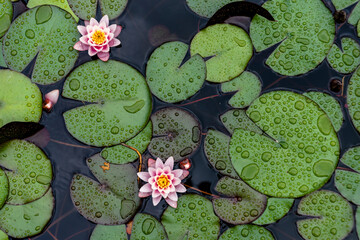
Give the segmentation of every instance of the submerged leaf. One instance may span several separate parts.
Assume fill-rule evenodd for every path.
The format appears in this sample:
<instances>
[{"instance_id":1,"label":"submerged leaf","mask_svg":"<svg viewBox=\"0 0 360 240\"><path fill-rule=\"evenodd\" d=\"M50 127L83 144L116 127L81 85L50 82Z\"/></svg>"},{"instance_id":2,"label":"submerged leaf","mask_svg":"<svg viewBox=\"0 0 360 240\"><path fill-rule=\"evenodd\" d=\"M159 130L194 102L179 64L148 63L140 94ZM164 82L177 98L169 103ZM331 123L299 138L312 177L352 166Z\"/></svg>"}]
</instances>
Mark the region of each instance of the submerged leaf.
<instances>
[{"instance_id":1,"label":"submerged leaf","mask_svg":"<svg viewBox=\"0 0 360 240\"><path fill-rule=\"evenodd\" d=\"M252 131L256 133L261 135L263 132L246 114L245 110L237 109L233 109L228 111L220 116L221 121L232 136L233 132L234 133L235 129L240 128L248 131Z\"/></svg>"},{"instance_id":2,"label":"submerged leaf","mask_svg":"<svg viewBox=\"0 0 360 240\"><path fill-rule=\"evenodd\" d=\"M90 240L110 240L114 239L119 240L128 240L127 234L126 231L126 226L124 225L113 225L115 226L99 225L98 223L94 229L90 237Z\"/></svg>"},{"instance_id":3,"label":"submerged leaf","mask_svg":"<svg viewBox=\"0 0 360 240\"><path fill-rule=\"evenodd\" d=\"M10 26L12 20L13 14L13 8L12 4L10 0L4 0L0 2L0 38L4 35Z\"/></svg>"},{"instance_id":4,"label":"submerged leaf","mask_svg":"<svg viewBox=\"0 0 360 240\"><path fill-rule=\"evenodd\" d=\"M152 240L163 240L167 239L167 236L164 228L163 225L152 216L147 214L139 213L135 216L135 217L133 221L133 225L131 233L130 240L137 240L141 239Z\"/></svg>"},{"instance_id":5,"label":"submerged leaf","mask_svg":"<svg viewBox=\"0 0 360 240\"><path fill-rule=\"evenodd\" d=\"M230 3L240 1L238 0L186 0L188 7L194 12L203 17L209 18L215 14L217 10L221 9L224 6Z\"/></svg>"},{"instance_id":6,"label":"submerged leaf","mask_svg":"<svg viewBox=\"0 0 360 240\"><path fill-rule=\"evenodd\" d=\"M267 203L266 209L265 210L261 216L252 223L254 224L261 225L265 225L273 223L281 219L282 218L288 213L294 202L294 199L282 198L268 198Z\"/></svg>"},{"instance_id":7,"label":"submerged leaf","mask_svg":"<svg viewBox=\"0 0 360 240\"><path fill-rule=\"evenodd\" d=\"M29 0L27 4L28 9L29 8L33 8L42 5L53 5L63 9L64 10L71 14L72 16L78 23L79 19L74 13L71 9L69 5L68 0Z\"/></svg>"},{"instance_id":8,"label":"submerged leaf","mask_svg":"<svg viewBox=\"0 0 360 240\"><path fill-rule=\"evenodd\" d=\"M32 122L10 122L0 128L0 144L1 144L7 141L15 139L24 139L29 137L35 134L44 128L44 126L40 124Z\"/></svg>"},{"instance_id":9,"label":"submerged leaf","mask_svg":"<svg viewBox=\"0 0 360 240\"><path fill-rule=\"evenodd\" d=\"M251 224L247 225L239 225L228 229L220 236L219 240L230 240L239 239L237 238L241 236L240 240L257 240L259 239L274 240L272 233L263 227L261 227L254 225L249 225Z\"/></svg>"},{"instance_id":10,"label":"submerged leaf","mask_svg":"<svg viewBox=\"0 0 360 240\"><path fill-rule=\"evenodd\" d=\"M103 16L108 15L110 20L113 19L117 18L124 10L126 6L128 1L126 0L93 0L89 1L77 0L68 0L70 7L78 17L84 20L90 20L90 18L95 18L96 14L96 10L99 3L101 10L101 12Z\"/></svg>"}]
</instances>

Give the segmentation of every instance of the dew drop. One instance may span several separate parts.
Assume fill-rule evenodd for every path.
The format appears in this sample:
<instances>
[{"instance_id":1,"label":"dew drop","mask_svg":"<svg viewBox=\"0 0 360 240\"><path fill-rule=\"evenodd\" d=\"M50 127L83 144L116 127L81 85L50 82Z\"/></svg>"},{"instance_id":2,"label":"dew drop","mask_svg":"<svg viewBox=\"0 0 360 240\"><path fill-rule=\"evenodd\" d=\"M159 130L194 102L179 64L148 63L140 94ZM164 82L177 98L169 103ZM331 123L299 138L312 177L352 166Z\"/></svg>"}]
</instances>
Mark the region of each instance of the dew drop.
<instances>
[{"instance_id":1,"label":"dew drop","mask_svg":"<svg viewBox=\"0 0 360 240\"><path fill-rule=\"evenodd\" d=\"M241 178L245 180L250 180L256 177L259 171L259 167L254 163L248 165L243 168L241 174Z\"/></svg>"},{"instance_id":2,"label":"dew drop","mask_svg":"<svg viewBox=\"0 0 360 240\"><path fill-rule=\"evenodd\" d=\"M28 29L27 31L26 29L25 35L27 38L32 39L35 37L35 33L32 29Z\"/></svg>"},{"instance_id":3,"label":"dew drop","mask_svg":"<svg viewBox=\"0 0 360 240\"><path fill-rule=\"evenodd\" d=\"M152 219L146 219L142 224L142 232L146 235L148 235L152 233L155 227L155 221Z\"/></svg>"},{"instance_id":4,"label":"dew drop","mask_svg":"<svg viewBox=\"0 0 360 240\"><path fill-rule=\"evenodd\" d=\"M52 8L50 6L46 6L40 6L37 10L35 15L35 19L37 24L42 24L50 20L52 16Z\"/></svg>"}]
</instances>

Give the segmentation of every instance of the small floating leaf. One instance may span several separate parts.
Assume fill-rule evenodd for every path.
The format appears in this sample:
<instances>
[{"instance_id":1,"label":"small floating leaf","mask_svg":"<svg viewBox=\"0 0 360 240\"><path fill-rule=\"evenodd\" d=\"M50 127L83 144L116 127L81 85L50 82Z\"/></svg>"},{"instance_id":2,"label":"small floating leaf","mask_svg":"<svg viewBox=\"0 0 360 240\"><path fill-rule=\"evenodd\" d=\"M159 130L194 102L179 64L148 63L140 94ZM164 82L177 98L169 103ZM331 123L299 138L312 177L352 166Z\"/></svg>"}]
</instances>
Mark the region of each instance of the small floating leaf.
<instances>
[{"instance_id":1,"label":"small floating leaf","mask_svg":"<svg viewBox=\"0 0 360 240\"><path fill-rule=\"evenodd\" d=\"M3 39L4 50L3 54L6 62L9 68L19 72L23 71L34 58L36 58L35 65L32 74L32 81L41 84L51 84L63 78L73 67L78 56L78 52L73 49L74 44L79 40L79 34L76 22L69 13L57 7L45 5L28 10L15 19Z\"/></svg>"},{"instance_id":2,"label":"small floating leaf","mask_svg":"<svg viewBox=\"0 0 360 240\"><path fill-rule=\"evenodd\" d=\"M204 151L207 158L211 165L218 171L222 174L228 176L235 178L239 178L239 177L233 167L229 156L228 149L229 149L230 137L218 131L210 129L207 133L204 143Z\"/></svg>"},{"instance_id":3,"label":"small floating leaf","mask_svg":"<svg viewBox=\"0 0 360 240\"><path fill-rule=\"evenodd\" d=\"M229 132L230 134L234 134L235 129L240 128L245 130L252 131L256 133L261 135L263 133L261 129L246 115L245 110L237 109L232 109L220 116L221 121Z\"/></svg>"},{"instance_id":4,"label":"small floating leaf","mask_svg":"<svg viewBox=\"0 0 360 240\"><path fill-rule=\"evenodd\" d=\"M1 230L0 231L0 240L9 240L9 239L8 235Z\"/></svg>"},{"instance_id":5,"label":"small floating leaf","mask_svg":"<svg viewBox=\"0 0 360 240\"><path fill-rule=\"evenodd\" d=\"M29 0L27 4L28 9L29 8L33 8L42 5L53 5L63 9L64 10L71 14L76 21L77 23L79 20L79 19L74 13L71 9L67 0Z\"/></svg>"},{"instance_id":6,"label":"small floating leaf","mask_svg":"<svg viewBox=\"0 0 360 240\"><path fill-rule=\"evenodd\" d=\"M162 159L166 159L170 156L173 156L175 161L183 160L195 152L201 143L201 127L197 118L191 113L183 109L170 107L172 108L164 108L158 111L151 116L151 120L153 124L153 137L149 145L148 150L154 157L158 157Z\"/></svg>"},{"instance_id":7,"label":"small floating leaf","mask_svg":"<svg viewBox=\"0 0 360 240\"><path fill-rule=\"evenodd\" d=\"M136 135L144 128L148 121L151 111L152 105L152 101L150 92L143 76L133 68L126 64L112 60L105 62L99 60L95 60L84 64L74 70L65 81L64 85L63 96L72 99L94 103L70 110L64 113L64 117L67 129L76 139L87 144L95 146L107 146L116 145L132 138Z\"/></svg>"},{"instance_id":8,"label":"small floating leaf","mask_svg":"<svg viewBox=\"0 0 360 240\"><path fill-rule=\"evenodd\" d=\"M9 141L15 139L24 139L29 137L35 134L44 128L44 126L40 124L32 122L11 122L7 124L0 128L0 144L5 143L3 142Z\"/></svg>"},{"instance_id":9,"label":"small floating leaf","mask_svg":"<svg viewBox=\"0 0 360 240\"><path fill-rule=\"evenodd\" d=\"M124 225L116 225L112 226L102 225L96 225L96 226L91 235L90 240L110 240L114 239L119 240L128 240L127 234L126 231L126 226Z\"/></svg>"},{"instance_id":10,"label":"small floating leaf","mask_svg":"<svg viewBox=\"0 0 360 240\"><path fill-rule=\"evenodd\" d=\"M90 20L90 18L95 18L96 13L96 9L99 1L102 15L108 15L110 20L113 19L117 18L124 10L127 4L127 0L93 0L89 1L77 0L68 0L70 7L78 17L84 20Z\"/></svg>"},{"instance_id":11,"label":"small floating leaf","mask_svg":"<svg viewBox=\"0 0 360 240\"><path fill-rule=\"evenodd\" d=\"M269 240L274 240L272 233L263 227L258 226L248 224L250 225L239 225L228 229L220 236L219 240L232 240L236 239L247 240L264 239Z\"/></svg>"},{"instance_id":12,"label":"small floating leaf","mask_svg":"<svg viewBox=\"0 0 360 240\"><path fill-rule=\"evenodd\" d=\"M222 92L237 92L229 101L230 105L235 108L243 108L248 106L260 95L262 84L259 78L253 73L245 71L238 77L228 82L222 84L221 87Z\"/></svg>"},{"instance_id":13,"label":"small floating leaf","mask_svg":"<svg viewBox=\"0 0 360 240\"><path fill-rule=\"evenodd\" d=\"M360 173L360 146L356 147L354 147L350 149L345 152L341 159L341 162L345 164L357 172Z\"/></svg>"},{"instance_id":14,"label":"small floating leaf","mask_svg":"<svg viewBox=\"0 0 360 240\"><path fill-rule=\"evenodd\" d=\"M336 10L338 10L338 11L348 7L349 6L359 1L360 0L332 0L333 5L335 6Z\"/></svg>"},{"instance_id":15,"label":"small floating leaf","mask_svg":"<svg viewBox=\"0 0 360 240\"><path fill-rule=\"evenodd\" d=\"M0 67L7 68L7 66L3 56L3 40L4 39L0 38Z\"/></svg>"},{"instance_id":16,"label":"small floating leaf","mask_svg":"<svg viewBox=\"0 0 360 240\"><path fill-rule=\"evenodd\" d=\"M167 239L167 236L164 228L163 225L152 216L147 214L138 213L135 217L133 221L133 226L132 228L130 240L137 240L141 239L152 240L163 240Z\"/></svg>"},{"instance_id":17,"label":"small floating leaf","mask_svg":"<svg viewBox=\"0 0 360 240\"><path fill-rule=\"evenodd\" d=\"M135 161L139 157L137 153L133 150L127 147L120 145L102 149L101 155L107 162L117 164L122 164L129 163ZM140 154L144 153L148 146L151 140L152 136L152 124L150 120L146 127L137 135L133 138L124 143L127 145L134 148L140 152Z\"/></svg>"},{"instance_id":18,"label":"small floating leaf","mask_svg":"<svg viewBox=\"0 0 360 240\"><path fill-rule=\"evenodd\" d=\"M357 25L360 19L360 6L359 2L358 2L352 11L351 14L348 19L348 23L349 23L355 26Z\"/></svg>"},{"instance_id":19,"label":"small floating leaf","mask_svg":"<svg viewBox=\"0 0 360 240\"><path fill-rule=\"evenodd\" d=\"M259 217L264 211L266 207L267 200L266 196L254 190L242 181L237 179L233 179L229 177L224 177L219 180L216 186L215 190L220 193L227 196L226 198L213 198L213 204L215 213L224 221L235 225L240 224L245 224L253 221Z\"/></svg>"},{"instance_id":20,"label":"small floating leaf","mask_svg":"<svg viewBox=\"0 0 360 240\"><path fill-rule=\"evenodd\" d=\"M166 102L173 103L185 100L192 96L199 91L205 80L206 76L206 66L204 61L199 55L195 55L180 67L185 56L188 50L188 45L181 42L169 42L162 45L153 52L147 64L146 73L146 79L152 93L161 100Z\"/></svg>"},{"instance_id":21,"label":"small floating leaf","mask_svg":"<svg viewBox=\"0 0 360 240\"><path fill-rule=\"evenodd\" d=\"M16 121L27 122L39 122L42 112L42 97L41 93L39 89L36 85L31 83L31 80L24 75L10 70L0 70L0 128L10 122Z\"/></svg>"},{"instance_id":22,"label":"small floating leaf","mask_svg":"<svg viewBox=\"0 0 360 240\"><path fill-rule=\"evenodd\" d=\"M12 205L6 204L0 211L0 226L2 230L10 236L14 238L25 238L33 236L38 234L43 231L43 230L50 220L51 218L54 206L54 199L51 187L44 196L37 200L27 204L23 205Z\"/></svg>"},{"instance_id":23,"label":"small floating leaf","mask_svg":"<svg viewBox=\"0 0 360 240\"><path fill-rule=\"evenodd\" d=\"M10 0L4 0L0 2L0 38L5 34L9 27L11 23L13 14L13 9L12 4Z\"/></svg>"},{"instance_id":24,"label":"small floating leaf","mask_svg":"<svg viewBox=\"0 0 360 240\"><path fill-rule=\"evenodd\" d=\"M266 208L263 214L257 219L253 222L253 224L262 225L270 224L275 222L279 220L287 214L292 206L294 202L294 199L280 198L268 198Z\"/></svg>"},{"instance_id":25,"label":"small floating leaf","mask_svg":"<svg viewBox=\"0 0 360 240\"><path fill-rule=\"evenodd\" d=\"M311 217L312 218L297 221L297 227L300 234L304 239L309 240L317 239L320 240L326 239L339 240L344 239L352 230L354 223L353 211L351 205L337 193L325 190L321 190L312 193L303 198L300 202L298 208L298 214Z\"/></svg>"},{"instance_id":26,"label":"small floating leaf","mask_svg":"<svg viewBox=\"0 0 360 240\"><path fill-rule=\"evenodd\" d=\"M177 208L167 207L162 216L161 221L168 235L169 240L190 239L195 235L197 240L216 240L220 231L220 220L213 212L213 207L210 201L203 197L193 194L188 194L181 196L178 200L178 204Z\"/></svg>"},{"instance_id":27,"label":"small floating leaf","mask_svg":"<svg viewBox=\"0 0 360 240\"><path fill-rule=\"evenodd\" d=\"M236 2L240 0L186 0L188 7L194 12L203 17L209 18L216 13L216 11L220 9L224 6L232 2Z\"/></svg>"},{"instance_id":28,"label":"small floating leaf","mask_svg":"<svg viewBox=\"0 0 360 240\"><path fill-rule=\"evenodd\" d=\"M256 51L259 52L280 43L278 47L272 53L266 61L266 64L279 74L291 76L303 74L313 69L323 61L330 49L333 43L335 35L335 23L331 13L321 0L294 1L282 0L274 0L263 3L263 7L270 12L276 21L270 21L258 15L253 18L250 28L250 35Z\"/></svg>"},{"instance_id":29,"label":"small floating leaf","mask_svg":"<svg viewBox=\"0 0 360 240\"><path fill-rule=\"evenodd\" d=\"M191 43L190 50L192 56L198 54L205 58L212 57L206 61L207 75L206 81L219 83L228 81L240 75L245 69L253 53L253 47L250 39L247 33L242 28L228 24L218 24L207 27L196 34Z\"/></svg>"},{"instance_id":30,"label":"small floating leaf","mask_svg":"<svg viewBox=\"0 0 360 240\"><path fill-rule=\"evenodd\" d=\"M360 131L360 66L354 73L351 78L348 85L347 94L347 103L350 116L353 124L359 133Z\"/></svg>"},{"instance_id":31,"label":"small floating leaf","mask_svg":"<svg viewBox=\"0 0 360 240\"><path fill-rule=\"evenodd\" d=\"M343 196L348 200L358 205L360 205L360 189L359 185L360 181L360 174L358 173L348 171L340 170L336 170L335 175L335 185L341 194Z\"/></svg>"}]
</instances>

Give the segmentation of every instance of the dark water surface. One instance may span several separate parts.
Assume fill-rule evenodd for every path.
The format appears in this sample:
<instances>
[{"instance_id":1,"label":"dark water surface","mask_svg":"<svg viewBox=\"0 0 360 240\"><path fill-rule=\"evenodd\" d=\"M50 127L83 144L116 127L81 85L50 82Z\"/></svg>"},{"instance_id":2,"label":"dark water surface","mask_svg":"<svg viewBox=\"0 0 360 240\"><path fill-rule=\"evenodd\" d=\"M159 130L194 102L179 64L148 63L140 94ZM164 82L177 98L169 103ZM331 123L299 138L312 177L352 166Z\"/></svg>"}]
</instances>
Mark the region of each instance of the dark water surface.
<instances>
[{"instance_id":1,"label":"dark water surface","mask_svg":"<svg viewBox=\"0 0 360 240\"><path fill-rule=\"evenodd\" d=\"M71 239L82 240L88 240L95 225L88 221L77 212L70 199L69 188L72 177L76 173L81 173L93 177L85 163L85 159L99 152L101 148L91 148L75 140L66 129L62 114L66 111L80 105L79 102L61 97L51 113L44 112L40 123L46 126L50 134L52 141L43 149L53 163L54 177L52 185L56 201L56 205L51 222L46 230L40 235L29 239L48 240L52 239L67 240ZM167 27L172 35L171 40L178 40L189 44L195 34L206 25L206 19L200 17L193 13L187 8L185 0L129 0L127 8L119 18L111 21L124 27L119 37L122 43L121 47L112 49L110 59L118 60L131 65L145 75L146 63L151 53L157 47L152 45L149 39L149 32L154 26L161 25ZM329 91L329 79L336 77L340 79L344 76L336 72L325 61L314 70L300 77L282 77L274 72L263 63L274 48L260 53L255 53L246 69L254 72L260 77L263 83L263 92L278 89L291 89L298 92L303 92L309 89ZM226 133L226 131L218 116L231 108L227 103L232 95L224 95L183 106L182 107L193 112L201 121L203 134L209 128L213 128ZM202 144L198 151L191 156L192 164L191 171L186 184L214 194L214 187L221 176L207 163ZM299 198L288 214L278 222L265 227L272 232L276 239L302 239L296 230L296 220L304 218L296 214ZM338 133L341 146L341 155L349 148L360 143L360 136L352 125L346 106L346 90L343 96L332 95L338 99L342 106L345 121L341 129ZM202 89L190 99L180 104L166 104L153 97L153 112L165 106L176 106L206 97L220 94L219 89L220 85L205 83ZM159 219L163 211L167 206L164 200L155 208L152 204L151 199L147 198L143 202L140 211L154 216ZM346 23L340 29L336 36L336 43L344 36L356 37L356 28ZM43 94L55 89L62 89L64 78L59 82L49 86L39 86ZM26 10L26 1L25 0L14 3L15 16ZM75 66L79 65L92 60L86 52L81 52ZM322 188L338 192L334 186L334 177ZM355 227L346 240L358 239ZM33 63L23 72L30 78ZM54 141L59 141L80 146L76 147L60 144ZM346 74L344 83L346 87L351 76ZM227 224L222 224L222 232L228 228ZM252 1L260 4L264 1ZM98 14L97 18L100 19L102 15ZM78 23L83 25L82 20Z\"/></svg>"}]
</instances>

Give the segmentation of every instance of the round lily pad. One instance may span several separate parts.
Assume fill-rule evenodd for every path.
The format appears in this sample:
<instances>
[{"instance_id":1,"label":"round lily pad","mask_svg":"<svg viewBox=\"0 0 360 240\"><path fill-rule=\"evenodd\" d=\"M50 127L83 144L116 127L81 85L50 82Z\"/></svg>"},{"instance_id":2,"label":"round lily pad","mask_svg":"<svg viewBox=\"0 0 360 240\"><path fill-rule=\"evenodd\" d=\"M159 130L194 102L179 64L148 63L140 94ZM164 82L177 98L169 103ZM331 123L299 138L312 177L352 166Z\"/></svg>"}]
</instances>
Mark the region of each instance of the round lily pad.
<instances>
[{"instance_id":1,"label":"round lily pad","mask_svg":"<svg viewBox=\"0 0 360 240\"><path fill-rule=\"evenodd\" d=\"M229 132L230 134L234 134L235 129L240 128L245 130L252 131L258 134L262 134L263 133L261 129L247 116L245 110L237 109L233 109L228 111L220 116L221 121Z\"/></svg>"},{"instance_id":2,"label":"round lily pad","mask_svg":"<svg viewBox=\"0 0 360 240\"><path fill-rule=\"evenodd\" d=\"M102 149L101 155L107 162L117 164L124 164L129 163L135 161L139 157L137 153L133 150L127 147L120 145ZM133 138L124 143L127 145L134 148L140 152L140 154L144 153L148 146L151 140L152 134L152 124L150 120L146 127L137 135Z\"/></svg>"},{"instance_id":3,"label":"round lily pad","mask_svg":"<svg viewBox=\"0 0 360 240\"><path fill-rule=\"evenodd\" d=\"M350 116L353 124L359 133L360 131L360 68L357 68L357 69L352 76L349 82L347 90L347 103Z\"/></svg>"},{"instance_id":4,"label":"round lily pad","mask_svg":"<svg viewBox=\"0 0 360 240\"><path fill-rule=\"evenodd\" d=\"M351 205L337 193L325 190L321 190L312 193L303 198L300 202L298 208L298 214L311 217L308 219L297 221L297 227L300 234L305 240L327 240L325 239L339 240L344 239L352 230L354 223L353 211Z\"/></svg>"},{"instance_id":5,"label":"round lily pad","mask_svg":"<svg viewBox=\"0 0 360 240\"><path fill-rule=\"evenodd\" d=\"M128 240L127 234L126 231L126 226L124 225L116 225L112 226L102 225L96 225L90 237L90 240L109 240L113 239L120 240Z\"/></svg>"},{"instance_id":6,"label":"round lily pad","mask_svg":"<svg viewBox=\"0 0 360 240\"><path fill-rule=\"evenodd\" d=\"M239 225L228 229L220 236L219 240L233 240L237 239L246 240L256 240L260 239L265 240L274 240L272 233L263 227L258 226L248 224L250 225Z\"/></svg>"},{"instance_id":7,"label":"round lily pad","mask_svg":"<svg viewBox=\"0 0 360 240\"><path fill-rule=\"evenodd\" d=\"M275 222L279 220L285 216L288 213L294 202L294 199L282 198L268 198L266 208L263 214L257 219L253 222L253 224L262 225L270 224Z\"/></svg>"},{"instance_id":8,"label":"round lily pad","mask_svg":"<svg viewBox=\"0 0 360 240\"><path fill-rule=\"evenodd\" d=\"M7 68L7 66L3 56L3 40L4 39L0 38L0 67Z\"/></svg>"},{"instance_id":9,"label":"round lily pad","mask_svg":"<svg viewBox=\"0 0 360 240\"><path fill-rule=\"evenodd\" d=\"M39 122L42 112L42 97L41 93L39 89L36 85L31 83L31 80L24 75L10 70L0 70L0 128L10 122L16 121L27 122Z\"/></svg>"},{"instance_id":10,"label":"round lily pad","mask_svg":"<svg viewBox=\"0 0 360 240\"><path fill-rule=\"evenodd\" d=\"M7 234L0 230L0 240L9 240L9 238Z\"/></svg>"},{"instance_id":11,"label":"round lily pad","mask_svg":"<svg viewBox=\"0 0 360 240\"><path fill-rule=\"evenodd\" d=\"M360 173L360 146L356 147L354 147L350 149L345 152L341 159L341 162L345 164L357 172Z\"/></svg>"},{"instance_id":12,"label":"round lily pad","mask_svg":"<svg viewBox=\"0 0 360 240\"><path fill-rule=\"evenodd\" d=\"M348 22L351 24L355 26L357 25L360 19L360 6L359 2L358 2L352 11L348 19Z\"/></svg>"},{"instance_id":13,"label":"round lily pad","mask_svg":"<svg viewBox=\"0 0 360 240\"><path fill-rule=\"evenodd\" d=\"M3 39L4 52L3 52L5 60L9 68L19 72L23 71L34 58L36 59L32 74L32 81L41 84L51 84L61 79L67 75L74 65L78 56L78 52L73 49L74 44L79 40L79 34L76 22L69 13L55 6L44 5L28 10L15 19Z\"/></svg>"},{"instance_id":14,"label":"round lily pad","mask_svg":"<svg viewBox=\"0 0 360 240\"><path fill-rule=\"evenodd\" d=\"M334 98L330 95L326 93L314 91L310 91L303 94L304 95L309 98L313 101L317 103L320 107L328 116L331 122L334 127L335 131L339 131L342 125L344 120L342 110L339 102Z\"/></svg>"},{"instance_id":15,"label":"round lily pad","mask_svg":"<svg viewBox=\"0 0 360 240\"><path fill-rule=\"evenodd\" d=\"M0 38L4 35L10 26L11 24L13 13L13 9L12 4L10 0L4 0L0 2Z\"/></svg>"},{"instance_id":16,"label":"round lily pad","mask_svg":"<svg viewBox=\"0 0 360 240\"><path fill-rule=\"evenodd\" d=\"M335 175L335 185L341 194L343 196L348 200L358 205L360 205L360 174L355 172L352 172L344 170L336 170Z\"/></svg>"},{"instance_id":17,"label":"round lily pad","mask_svg":"<svg viewBox=\"0 0 360 240\"><path fill-rule=\"evenodd\" d=\"M228 176L235 178L239 178L235 170L232 165L229 155L228 150L229 149L230 137L218 131L210 129L207 133L204 143L204 151L207 158L211 165L218 171L222 174Z\"/></svg>"},{"instance_id":18,"label":"round lily pad","mask_svg":"<svg viewBox=\"0 0 360 240\"><path fill-rule=\"evenodd\" d=\"M77 0L68 0L70 7L79 18L86 20L90 20L90 18L95 18L96 14L96 9L99 2L100 6L100 7L102 15L108 15L110 20L113 19L117 18L124 10L127 4L127 0L93 0L89 1Z\"/></svg>"},{"instance_id":19,"label":"round lily pad","mask_svg":"<svg viewBox=\"0 0 360 240\"><path fill-rule=\"evenodd\" d=\"M6 169L5 172L9 180L9 195L7 201L8 204L18 205L28 203L40 198L48 191L52 178L52 166L50 161L41 149L40 149L33 144L23 140L11 140L0 145L0 165Z\"/></svg>"},{"instance_id":20,"label":"round lily pad","mask_svg":"<svg viewBox=\"0 0 360 240\"><path fill-rule=\"evenodd\" d=\"M51 187L44 196L37 200L27 204L23 205L12 205L6 204L0 211L0 227L5 233L14 238L25 238L33 236L38 234L43 231L43 230L50 220L51 219L54 206L54 199Z\"/></svg>"},{"instance_id":21,"label":"round lily pad","mask_svg":"<svg viewBox=\"0 0 360 240\"><path fill-rule=\"evenodd\" d=\"M187 239L208 240L216 240L220 231L220 220L213 212L213 207L210 201L207 199L198 195L192 194L187 194L182 196L178 200L178 207L175 209L171 207L167 207L162 216L161 221L168 235L169 240Z\"/></svg>"},{"instance_id":22,"label":"round lily pad","mask_svg":"<svg viewBox=\"0 0 360 240\"><path fill-rule=\"evenodd\" d=\"M333 43L335 35L335 23L332 15L330 11L321 0L310 0L306 1L298 0L294 1L282 0L267 1L263 4L263 8L267 9L277 21L270 21L258 15L253 18L250 27L250 35L256 51L259 52L279 43L279 45L266 61L266 64L271 67L274 71L283 75L293 76L303 74L313 69L323 61L330 49Z\"/></svg>"},{"instance_id":23,"label":"round lily pad","mask_svg":"<svg viewBox=\"0 0 360 240\"><path fill-rule=\"evenodd\" d=\"M4 171L1 168L0 173L0 210L5 203L7 199L9 192L9 182L7 177ZM1 155L1 151L0 153ZM0 235L1 236L1 233ZM1 240L1 237L0 238Z\"/></svg>"},{"instance_id":24,"label":"round lily pad","mask_svg":"<svg viewBox=\"0 0 360 240\"><path fill-rule=\"evenodd\" d=\"M185 100L192 96L201 89L206 77L206 66L204 60L198 55L191 57L186 63L182 64L184 58L188 50L188 45L181 42L169 42L160 46L153 52L148 61L146 71L146 79L152 93L161 100L166 102L173 103Z\"/></svg>"},{"instance_id":25,"label":"round lily pad","mask_svg":"<svg viewBox=\"0 0 360 240\"><path fill-rule=\"evenodd\" d=\"M77 23L79 20L79 19L74 13L71 9L67 0L29 0L27 4L28 9L29 8L33 8L42 5L53 5L63 9L64 10L71 14L76 21Z\"/></svg>"},{"instance_id":26,"label":"round lily pad","mask_svg":"<svg viewBox=\"0 0 360 240\"><path fill-rule=\"evenodd\" d=\"M219 83L228 81L240 75L245 69L253 53L253 47L250 39L247 33L242 28L228 24L217 24L207 27L196 34L191 43L190 50L192 56L198 54L205 58L211 57L206 61L207 75L207 81Z\"/></svg>"},{"instance_id":27,"label":"round lily pad","mask_svg":"<svg viewBox=\"0 0 360 240\"><path fill-rule=\"evenodd\" d=\"M327 60L331 67L335 69L336 71L341 73L346 74L353 72L360 64L360 47L359 45L354 39L350 38L342 38L341 43L341 45L342 51L335 43L332 47L327 57Z\"/></svg>"},{"instance_id":28,"label":"round lily pad","mask_svg":"<svg viewBox=\"0 0 360 240\"><path fill-rule=\"evenodd\" d=\"M128 140L132 138L144 128L148 121L151 112L152 104L151 95L144 78L138 71L126 64L112 60L105 62L99 60L95 60L84 64L74 70L65 81L62 96L80 101L92 103L88 105L79 107L68 111L64 113L64 117L67 129L75 138L84 143L95 146L108 146L115 145Z\"/></svg>"},{"instance_id":29,"label":"round lily pad","mask_svg":"<svg viewBox=\"0 0 360 240\"><path fill-rule=\"evenodd\" d=\"M259 78L253 73L245 71L238 77L232 80L221 85L221 92L237 92L229 101L230 105L235 108L243 108L248 106L260 95L262 84Z\"/></svg>"},{"instance_id":30,"label":"round lily pad","mask_svg":"<svg viewBox=\"0 0 360 240\"><path fill-rule=\"evenodd\" d=\"M335 131L325 112L314 102L303 95L287 91L274 91L262 95L252 103L246 113L267 135L261 135L241 129L236 129L230 142L230 156L234 167L241 178L252 187L260 192L273 197L296 198L318 189L328 181L337 165L339 157L339 142Z\"/></svg>"},{"instance_id":31,"label":"round lily pad","mask_svg":"<svg viewBox=\"0 0 360 240\"><path fill-rule=\"evenodd\" d=\"M194 12L203 17L209 18L218 10L227 4L238 1L240 0L186 0L188 7Z\"/></svg>"},{"instance_id":32,"label":"round lily pad","mask_svg":"<svg viewBox=\"0 0 360 240\"><path fill-rule=\"evenodd\" d=\"M215 190L220 193L227 196L226 198L214 198L213 201L214 209L215 213L219 216L219 218L226 222L237 225L238 224L244 224L252 222L256 219L265 211L267 200L266 196L258 192L251 188L241 180L231 178L226 176L220 179L216 186Z\"/></svg>"},{"instance_id":33,"label":"round lily pad","mask_svg":"<svg viewBox=\"0 0 360 240\"><path fill-rule=\"evenodd\" d=\"M164 160L171 156L173 156L176 162L184 159L190 156L199 146L201 142L201 127L197 118L191 113L183 109L171 107L169 108L164 108L158 111L151 116L151 120L153 124L153 137L149 145L148 150L154 157L158 157Z\"/></svg>"},{"instance_id":34,"label":"round lily pad","mask_svg":"<svg viewBox=\"0 0 360 240\"><path fill-rule=\"evenodd\" d=\"M141 239L152 240L163 240L168 239L164 228L163 225L152 216L151 215L139 213L135 217L133 221L133 226L132 228L130 240L137 240Z\"/></svg>"}]
</instances>

